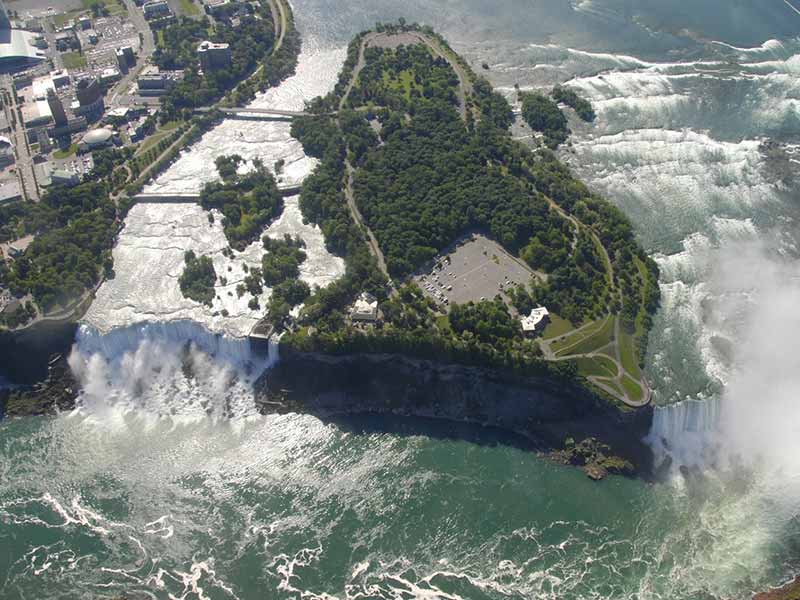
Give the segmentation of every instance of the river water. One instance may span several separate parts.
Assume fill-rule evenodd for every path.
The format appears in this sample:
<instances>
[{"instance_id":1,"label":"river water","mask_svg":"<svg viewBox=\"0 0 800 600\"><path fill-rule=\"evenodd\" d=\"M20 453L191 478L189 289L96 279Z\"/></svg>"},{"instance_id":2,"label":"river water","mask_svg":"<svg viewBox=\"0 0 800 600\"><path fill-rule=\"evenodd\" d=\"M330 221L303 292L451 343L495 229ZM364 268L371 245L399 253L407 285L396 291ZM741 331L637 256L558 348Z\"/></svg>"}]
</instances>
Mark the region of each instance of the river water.
<instances>
[{"instance_id":1,"label":"river water","mask_svg":"<svg viewBox=\"0 0 800 600\"><path fill-rule=\"evenodd\" d=\"M656 598L671 599L748 598L752 590L780 583L800 568L800 477L797 397L799 365L793 346L800 328L796 233L797 189L791 181L781 182L758 148L762 139L774 139L793 152L800 137L800 16L788 2L648 0L512 0L501 5L483 0L352 0L297 0L293 7L306 44L298 77L256 101L259 105L292 106L330 86L350 35L379 21L403 17L433 24L480 70L514 101L514 83L526 90L568 80L593 100L599 117L593 126L571 123L576 134L561 154L585 180L630 214L645 247L661 265L663 301L651 338L648 373L659 405L650 439L657 452L695 469L659 485L617 478L594 484L578 471L542 462L496 431L419 421L362 419L326 423L309 416L260 417L253 410L251 380L276 357L253 357L236 342L209 332L231 330L211 314L161 315L119 302L81 330L72 363L85 386L81 410L53 418L0 423L0 598L25 598L254 598ZM193 189L209 176L209 161L233 146L248 158L287 159L287 177L300 178L313 166L279 125L231 121L212 132L154 184L162 189ZM132 327L136 310L156 322Z\"/></svg>"}]
</instances>

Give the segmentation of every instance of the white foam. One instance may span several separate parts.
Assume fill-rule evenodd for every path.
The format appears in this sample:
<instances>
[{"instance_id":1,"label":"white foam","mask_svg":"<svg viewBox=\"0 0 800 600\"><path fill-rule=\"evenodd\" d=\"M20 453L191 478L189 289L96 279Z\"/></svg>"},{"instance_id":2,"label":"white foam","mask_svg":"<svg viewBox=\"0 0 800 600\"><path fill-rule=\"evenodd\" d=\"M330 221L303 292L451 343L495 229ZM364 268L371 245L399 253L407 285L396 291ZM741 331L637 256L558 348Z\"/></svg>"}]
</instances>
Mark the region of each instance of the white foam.
<instances>
[{"instance_id":1,"label":"white foam","mask_svg":"<svg viewBox=\"0 0 800 600\"><path fill-rule=\"evenodd\" d=\"M272 291L267 287L258 298L262 310L253 311L248 306L250 293L238 298L236 287L246 278L245 265L249 268L259 267L264 251L260 239L229 258L221 252L229 246L222 227L222 216L216 211L213 223L209 223L208 214L197 204L138 204L131 209L113 253L116 276L103 284L83 321L96 330L105 333L121 328L131 329L137 323L181 322L193 321L201 324L213 334L220 333L234 337L245 337L264 314ZM311 286L326 286L344 274L344 261L326 251L322 233L319 227L303 223L297 197L285 198L285 207L281 216L265 230L265 235L281 237L286 233L299 236L305 241L307 258L301 266L300 278ZM212 258L218 278L212 307L208 307L183 296L177 281L184 268L184 253L190 250ZM224 286L220 280L222 276L228 281Z\"/></svg>"}]
</instances>

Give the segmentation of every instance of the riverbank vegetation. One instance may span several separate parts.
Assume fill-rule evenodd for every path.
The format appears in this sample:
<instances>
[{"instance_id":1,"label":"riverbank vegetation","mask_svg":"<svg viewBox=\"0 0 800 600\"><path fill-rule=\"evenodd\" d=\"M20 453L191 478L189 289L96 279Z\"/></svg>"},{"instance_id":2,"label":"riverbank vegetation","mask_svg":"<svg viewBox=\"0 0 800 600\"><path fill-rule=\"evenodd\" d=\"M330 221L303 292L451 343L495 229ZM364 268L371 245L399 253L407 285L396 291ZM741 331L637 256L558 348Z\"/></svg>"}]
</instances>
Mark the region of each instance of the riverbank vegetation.
<instances>
[{"instance_id":1,"label":"riverbank vegetation","mask_svg":"<svg viewBox=\"0 0 800 600\"><path fill-rule=\"evenodd\" d=\"M0 209L0 222L4 223L3 236L14 240L19 234L36 236L22 256L12 261L7 269L0 271L0 285L9 288L13 295L20 297L30 294L43 313L68 305L98 283L103 272L111 273L112 269L110 252L116 232L116 209L108 194L107 186L104 182L91 181L71 188L56 186L45 194L39 203L16 204Z\"/></svg>"},{"instance_id":2,"label":"riverbank vegetation","mask_svg":"<svg viewBox=\"0 0 800 600\"><path fill-rule=\"evenodd\" d=\"M218 209L223 215L222 225L227 239L232 248L242 251L251 243L257 240L264 229L271 221L279 216L283 209L283 199L274 178L259 159L253 161L252 168L242 175L238 171L245 160L237 155L216 158L215 164L222 181L207 183L200 194L200 202L205 210Z\"/></svg>"},{"instance_id":3,"label":"riverbank vegetation","mask_svg":"<svg viewBox=\"0 0 800 600\"><path fill-rule=\"evenodd\" d=\"M179 286L183 296L209 306L212 305L215 294L214 288L217 278L212 259L207 256L197 257L192 250L185 252L184 258L185 264L184 269L179 279Z\"/></svg>"},{"instance_id":4,"label":"riverbank vegetation","mask_svg":"<svg viewBox=\"0 0 800 600\"><path fill-rule=\"evenodd\" d=\"M595 111L589 101L581 97L572 88L557 85L552 90L551 95L556 102L565 104L573 108L578 116L585 122L593 122L596 117Z\"/></svg>"},{"instance_id":5,"label":"riverbank vegetation","mask_svg":"<svg viewBox=\"0 0 800 600\"><path fill-rule=\"evenodd\" d=\"M522 93L522 116L526 123L534 130L543 134L545 143L549 148L554 149L567 140L570 132L567 123L567 119L555 102L543 94L536 92Z\"/></svg>"}]
</instances>

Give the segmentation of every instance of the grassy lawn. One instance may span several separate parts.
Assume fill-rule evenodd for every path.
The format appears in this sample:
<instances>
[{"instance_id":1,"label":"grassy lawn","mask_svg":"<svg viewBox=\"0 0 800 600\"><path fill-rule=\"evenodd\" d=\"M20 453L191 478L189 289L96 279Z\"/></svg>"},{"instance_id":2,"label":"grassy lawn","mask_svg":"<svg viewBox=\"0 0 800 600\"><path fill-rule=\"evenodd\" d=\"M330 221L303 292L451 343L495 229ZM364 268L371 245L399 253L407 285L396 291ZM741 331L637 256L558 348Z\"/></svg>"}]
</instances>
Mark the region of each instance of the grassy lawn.
<instances>
[{"instance_id":1,"label":"grassy lawn","mask_svg":"<svg viewBox=\"0 0 800 600\"><path fill-rule=\"evenodd\" d=\"M624 375L622 379L622 384L630 399L634 401L641 401L643 397L642 387L630 377L628 375Z\"/></svg>"},{"instance_id":2,"label":"grassy lawn","mask_svg":"<svg viewBox=\"0 0 800 600\"><path fill-rule=\"evenodd\" d=\"M621 334L619 342L620 348L621 361L624 369L634 377L637 378L641 377L641 373L636 356L635 345L635 341L633 336L623 325L621 328Z\"/></svg>"},{"instance_id":3,"label":"grassy lawn","mask_svg":"<svg viewBox=\"0 0 800 600\"><path fill-rule=\"evenodd\" d=\"M53 155L55 159L63 159L75 155L78 149L77 144L71 144L68 148L61 150L55 151Z\"/></svg>"},{"instance_id":4,"label":"grassy lawn","mask_svg":"<svg viewBox=\"0 0 800 600\"><path fill-rule=\"evenodd\" d=\"M75 19L85 11L82 10L75 10L64 13L58 14L53 16L53 23L56 28L60 28L64 27L67 22L71 19Z\"/></svg>"},{"instance_id":5,"label":"grassy lawn","mask_svg":"<svg viewBox=\"0 0 800 600\"><path fill-rule=\"evenodd\" d=\"M581 357L576 359L579 374L585 377L591 376L602 377L617 377L617 368L615 363L609 359L598 357Z\"/></svg>"},{"instance_id":6,"label":"grassy lawn","mask_svg":"<svg viewBox=\"0 0 800 600\"><path fill-rule=\"evenodd\" d=\"M117 16L127 14L127 10L120 0L80 0L85 10L91 10L92 5L96 4L102 4L108 12L109 16Z\"/></svg>"},{"instance_id":7,"label":"grassy lawn","mask_svg":"<svg viewBox=\"0 0 800 600\"><path fill-rule=\"evenodd\" d=\"M542 336L543 339L550 339L558 337L571 331L575 328L570 322L553 313L550 313L550 322L545 329Z\"/></svg>"},{"instance_id":8,"label":"grassy lawn","mask_svg":"<svg viewBox=\"0 0 800 600\"><path fill-rule=\"evenodd\" d=\"M190 17L199 15L200 11L199 7L191 0L180 0L180 4L181 12L185 15Z\"/></svg>"},{"instance_id":9,"label":"grassy lawn","mask_svg":"<svg viewBox=\"0 0 800 600\"><path fill-rule=\"evenodd\" d=\"M562 339L559 339L553 342L551 346L554 352L557 352L575 344L595 334L603 325L603 321L596 321L585 326L585 328L579 331L575 331L569 334Z\"/></svg>"},{"instance_id":10,"label":"grassy lawn","mask_svg":"<svg viewBox=\"0 0 800 600\"><path fill-rule=\"evenodd\" d=\"M169 121L163 125L159 126L155 132L140 143L138 150L136 151L136 155L139 156L157 144L180 126L180 122L176 121Z\"/></svg>"},{"instance_id":11,"label":"grassy lawn","mask_svg":"<svg viewBox=\"0 0 800 600\"><path fill-rule=\"evenodd\" d=\"M614 318L608 317L602 321L599 321L597 327L593 326L585 331L592 331L583 337L568 338L565 345L561 346L561 349L557 351L557 356L567 356L573 354L583 354L593 352L613 341L613 328Z\"/></svg>"},{"instance_id":12,"label":"grassy lawn","mask_svg":"<svg viewBox=\"0 0 800 600\"><path fill-rule=\"evenodd\" d=\"M85 68L87 65L87 61L85 56L77 52L68 52L61 55L65 68L69 70Z\"/></svg>"},{"instance_id":13,"label":"grassy lawn","mask_svg":"<svg viewBox=\"0 0 800 600\"><path fill-rule=\"evenodd\" d=\"M616 381L609 379L602 379L598 378L598 381L602 383L608 387L616 391L620 396L624 395L624 392Z\"/></svg>"}]
</instances>

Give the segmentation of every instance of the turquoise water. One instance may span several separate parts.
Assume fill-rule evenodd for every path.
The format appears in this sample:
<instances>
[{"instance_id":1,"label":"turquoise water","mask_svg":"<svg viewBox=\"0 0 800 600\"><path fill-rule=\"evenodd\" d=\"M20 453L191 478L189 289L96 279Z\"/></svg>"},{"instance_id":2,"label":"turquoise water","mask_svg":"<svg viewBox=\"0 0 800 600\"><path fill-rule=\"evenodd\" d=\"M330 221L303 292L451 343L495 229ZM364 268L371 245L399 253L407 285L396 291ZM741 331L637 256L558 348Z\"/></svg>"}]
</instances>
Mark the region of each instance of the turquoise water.
<instances>
[{"instance_id":1,"label":"turquoise water","mask_svg":"<svg viewBox=\"0 0 800 600\"><path fill-rule=\"evenodd\" d=\"M0 598L186 598L288 598L561 599L608 598L701 600L747 598L753 590L780 583L800 570L799 469L756 462L734 474L709 467L658 485L615 477L593 484L580 471L548 464L496 432L418 421L324 423L310 416L256 417L247 398L220 391L226 385L183 381L178 359L160 366L135 359L129 376L116 366L95 369L83 410L67 415L0 423ZM756 344L744 324L752 313L752 282L783 264L796 265L797 185L778 183L765 167L757 145L765 135L797 149L800 121L799 17L783 3L667 0L636 2L601 0L485 1L298 0L293 5L306 44L323 50L341 48L357 30L400 16L433 24L477 67L489 63L488 78L513 100L514 86L541 87L568 80L594 102L599 119L591 129L573 121L574 137L562 155L584 179L629 213L645 246L661 265L663 304L652 333L648 371L659 404L717 398L730 389L761 403L774 390L760 381L781 382L783 396L793 398L797 384L752 370L736 377L737 349ZM679 418L669 421L668 442L693 452L694 433ZM797 337L791 320L765 335ZM738 262L755 242L769 245L745 264ZM224 366L209 368L206 379L228 381ZM751 437L769 437L769 427L757 427ZM797 423L791 404L780 416ZM732 281L728 271L745 273L745 282ZM235 406L232 419L206 417L228 411Z\"/></svg>"},{"instance_id":2,"label":"turquoise water","mask_svg":"<svg viewBox=\"0 0 800 600\"><path fill-rule=\"evenodd\" d=\"M1 425L0 598L65 598L110 597L125 592L131 597L182 598L675 598L740 597L753 586L774 581L786 573L787 545L799 528L770 503L767 484L756 479L652 485L616 477L594 484L579 471L546 463L525 451L502 445L499 433L460 430L470 442L411 435L419 427L412 421L394 422L394 433L381 433L370 418L345 425L326 424L306 416L258 417L219 422L201 418L158 418L115 408L95 415L78 414L52 419L27 419ZM428 432L447 433L449 427L424 424Z\"/></svg>"}]
</instances>

